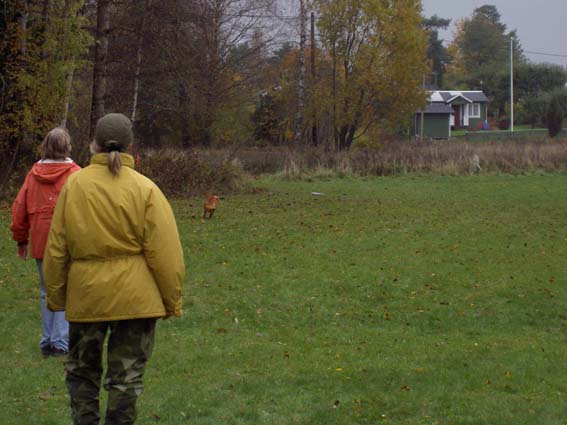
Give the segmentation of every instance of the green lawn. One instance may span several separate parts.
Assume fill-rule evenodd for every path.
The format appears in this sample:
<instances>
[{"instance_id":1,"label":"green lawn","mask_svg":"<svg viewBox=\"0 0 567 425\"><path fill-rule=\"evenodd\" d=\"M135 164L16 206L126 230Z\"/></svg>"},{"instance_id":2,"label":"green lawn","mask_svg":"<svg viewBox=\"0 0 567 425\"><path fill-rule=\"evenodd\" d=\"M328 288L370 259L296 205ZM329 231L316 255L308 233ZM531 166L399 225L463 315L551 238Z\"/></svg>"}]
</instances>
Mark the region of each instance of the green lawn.
<instances>
[{"instance_id":1,"label":"green lawn","mask_svg":"<svg viewBox=\"0 0 567 425\"><path fill-rule=\"evenodd\" d=\"M203 224L198 219L201 200L173 202L186 254L185 317L159 322L155 352L146 372L146 391L139 401L139 424L249 425L266 424L379 424L412 425L423 424L550 425L567 423L567 176L534 175L530 176L412 177L361 180L345 179L306 182L260 181L263 193L223 198L214 219ZM0 211L0 302L3 310L0 319L0 424L70 424L61 359L42 359L37 346L40 330L38 287L34 263L18 261L8 228L9 210Z\"/></svg>"},{"instance_id":2,"label":"green lawn","mask_svg":"<svg viewBox=\"0 0 567 425\"><path fill-rule=\"evenodd\" d=\"M549 137L547 128L537 128L533 129L528 125L522 125L520 126L514 125L514 131L508 130L501 130L495 129L487 131L483 130L475 131L468 131L464 129L455 130L451 132L451 138L469 141L485 141L483 142L502 140L528 140L532 139L537 140L544 140ZM565 129L557 137L566 137L567 133Z\"/></svg>"}]
</instances>

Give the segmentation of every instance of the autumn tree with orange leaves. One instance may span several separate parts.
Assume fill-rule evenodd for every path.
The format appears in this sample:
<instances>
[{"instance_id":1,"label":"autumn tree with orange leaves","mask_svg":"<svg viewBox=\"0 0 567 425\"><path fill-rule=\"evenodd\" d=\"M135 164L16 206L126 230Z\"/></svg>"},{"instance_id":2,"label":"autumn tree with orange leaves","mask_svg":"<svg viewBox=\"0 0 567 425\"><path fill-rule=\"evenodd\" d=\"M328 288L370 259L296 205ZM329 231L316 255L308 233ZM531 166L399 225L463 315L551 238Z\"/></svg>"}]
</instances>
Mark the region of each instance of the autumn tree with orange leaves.
<instances>
[{"instance_id":1,"label":"autumn tree with orange leaves","mask_svg":"<svg viewBox=\"0 0 567 425\"><path fill-rule=\"evenodd\" d=\"M422 88L423 76L429 72L426 60L427 36L421 25L420 2L411 0L393 2L377 0L319 0L318 5L320 17L318 24L322 43L330 62L330 78L320 80L319 96L331 117L334 145L337 150L349 149L355 139L374 125L393 129L403 125L425 101L425 94Z\"/></svg>"}]
</instances>

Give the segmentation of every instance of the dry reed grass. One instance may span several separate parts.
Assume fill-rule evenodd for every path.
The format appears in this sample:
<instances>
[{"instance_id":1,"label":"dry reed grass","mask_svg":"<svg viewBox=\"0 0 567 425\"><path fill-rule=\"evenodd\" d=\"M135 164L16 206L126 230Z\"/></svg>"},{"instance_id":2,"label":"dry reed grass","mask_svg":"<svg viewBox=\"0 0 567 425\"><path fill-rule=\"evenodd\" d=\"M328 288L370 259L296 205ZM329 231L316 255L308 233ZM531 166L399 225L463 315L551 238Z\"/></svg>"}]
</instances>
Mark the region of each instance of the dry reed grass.
<instances>
[{"instance_id":1,"label":"dry reed grass","mask_svg":"<svg viewBox=\"0 0 567 425\"><path fill-rule=\"evenodd\" d=\"M420 142L412 141L393 141L385 143L378 149L354 149L348 152L338 152L322 149L304 148L292 150L288 148L243 148L233 153L232 163L250 175L273 174L280 174L288 178L299 178L306 176L332 173L365 176L373 175L382 176L400 175L409 173L455 175L483 172L516 174L535 171L556 172L565 172L567 168L567 140L549 140L547 141L495 141L491 142L435 141ZM209 150L197 153L204 161L228 156L226 150Z\"/></svg>"}]
</instances>

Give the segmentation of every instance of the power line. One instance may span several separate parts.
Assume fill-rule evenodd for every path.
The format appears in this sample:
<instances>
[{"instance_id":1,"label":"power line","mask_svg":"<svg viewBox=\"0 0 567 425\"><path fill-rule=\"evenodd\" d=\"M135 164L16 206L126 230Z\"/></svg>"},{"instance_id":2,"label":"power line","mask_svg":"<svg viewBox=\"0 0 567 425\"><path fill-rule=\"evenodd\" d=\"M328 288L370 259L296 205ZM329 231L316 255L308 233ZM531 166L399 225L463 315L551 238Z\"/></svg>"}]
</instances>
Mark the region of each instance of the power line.
<instances>
[{"instance_id":1,"label":"power line","mask_svg":"<svg viewBox=\"0 0 567 425\"><path fill-rule=\"evenodd\" d=\"M539 52L529 51L525 50L524 53L534 54L541 55L557 57L567 58L567 54L559 54L549 53Z\"/></svg>"},{"instance_id":2,"label":"power line","mask_svg":"<svg viewBox=\"0 0 567 425\"><path fill-rule=\"evenodd\" d=\"M567 54L561 54L545 52L538 52L534 51L522 50L523 53L533 54L540 55L555 57L567 58ZM440 41L448 43L452 43L452 40L440 39ZM506 48L503 48L498 50L507 51L510 49Z\"/></svg>"}]
</instances>

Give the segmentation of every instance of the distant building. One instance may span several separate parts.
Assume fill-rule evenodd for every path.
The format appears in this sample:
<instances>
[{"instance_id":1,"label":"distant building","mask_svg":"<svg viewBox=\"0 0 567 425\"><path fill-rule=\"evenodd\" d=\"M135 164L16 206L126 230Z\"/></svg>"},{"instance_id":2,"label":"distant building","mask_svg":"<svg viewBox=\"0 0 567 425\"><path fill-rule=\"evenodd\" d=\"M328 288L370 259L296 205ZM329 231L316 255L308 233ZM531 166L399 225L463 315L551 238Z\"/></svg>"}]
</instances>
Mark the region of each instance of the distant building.
<instances>
[{"instance_id":1,"label":"distant building","mask_svg":"<svg viewBox=\"0 0 567 425\"><path fill-rule=\"evenodd\" d=\"M451 136L451 131L464 128L474 130L481 130L487 118L487 111L488 99L482 91L453 91L433 90L429 92L429 103L424 111L418 110L415 115L415 135L420 136L422 131L421 118L423 115L423 137L434 139L449 139Z\"/></svg>"}]
</instances>

